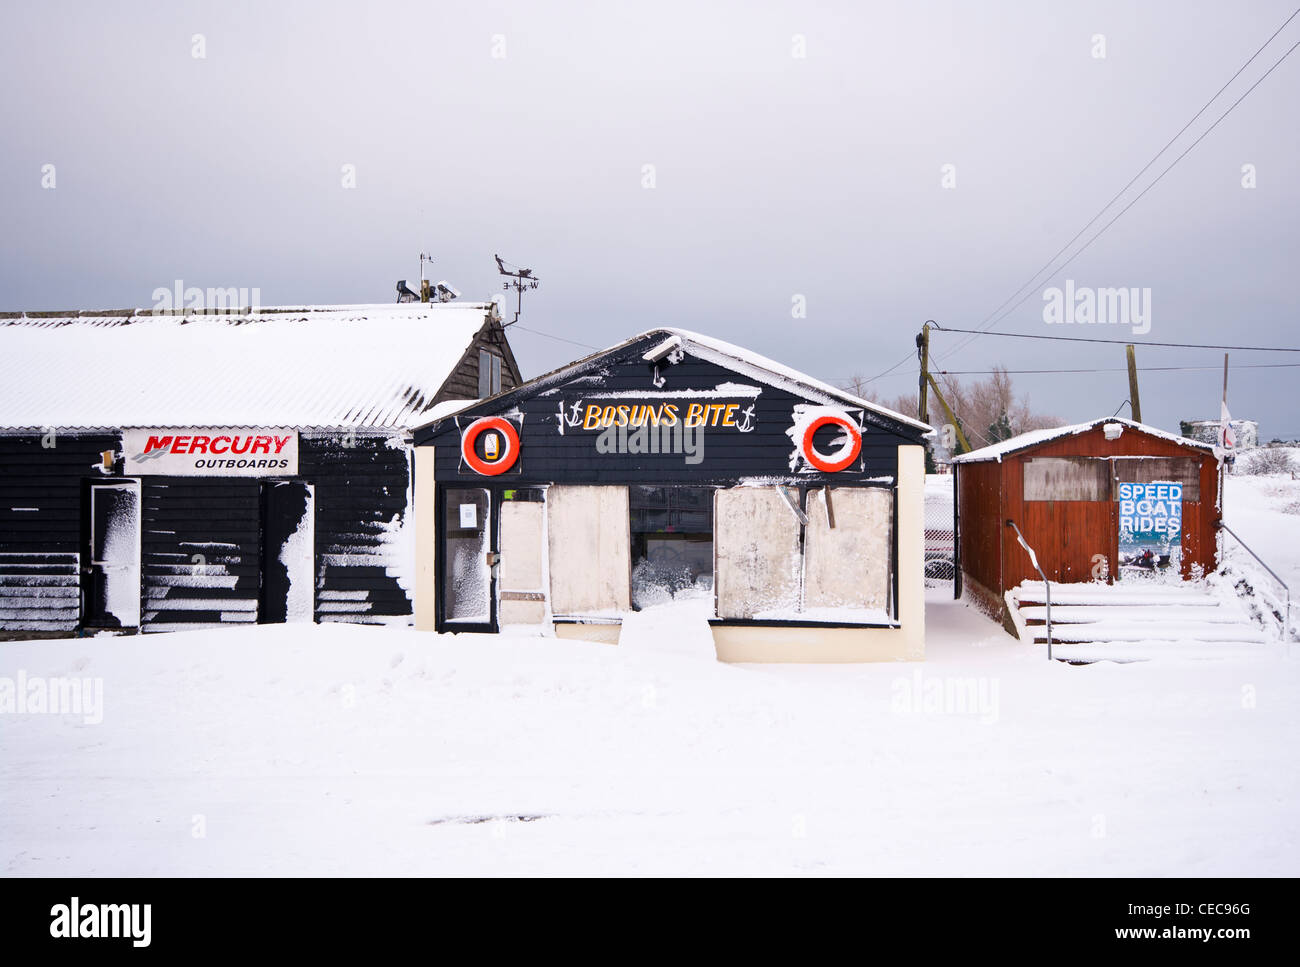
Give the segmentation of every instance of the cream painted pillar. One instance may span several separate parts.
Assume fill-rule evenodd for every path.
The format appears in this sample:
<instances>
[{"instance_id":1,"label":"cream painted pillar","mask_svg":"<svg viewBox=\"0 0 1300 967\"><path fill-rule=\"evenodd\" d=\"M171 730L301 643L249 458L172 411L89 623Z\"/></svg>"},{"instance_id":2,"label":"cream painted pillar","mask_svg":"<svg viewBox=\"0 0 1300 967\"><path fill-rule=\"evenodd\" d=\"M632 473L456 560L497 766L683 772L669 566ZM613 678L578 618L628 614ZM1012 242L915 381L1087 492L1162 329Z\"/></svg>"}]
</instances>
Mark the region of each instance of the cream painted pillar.
<instances>
[{"instance_id":1,"label":"cream painted pillar","mask_svg":"<svg viewBox=\"0 0 1300 967\"><path fill-rule=\"evenodd\" d=\"M415 451L415 467L413 491L415 520L415 627L419 630L433 631L436 627L436 549L437 545L436 490L434 467L434 446L416 446Z\"/></svg>"},{"instance_id":2,"label":"cream painted pillar","mask_svg":"<svg viewBox=\"0 0 1300 967\"><path fill-rule=\"evenodd\" d=\"M924 571L925 534L924 523L925 458L923 446L910 445L898 447L898 476L897 480L899 621L906 640L905 652L907 659L918 660L924 659L925 631Z\"/></svg>"}]
</instances>

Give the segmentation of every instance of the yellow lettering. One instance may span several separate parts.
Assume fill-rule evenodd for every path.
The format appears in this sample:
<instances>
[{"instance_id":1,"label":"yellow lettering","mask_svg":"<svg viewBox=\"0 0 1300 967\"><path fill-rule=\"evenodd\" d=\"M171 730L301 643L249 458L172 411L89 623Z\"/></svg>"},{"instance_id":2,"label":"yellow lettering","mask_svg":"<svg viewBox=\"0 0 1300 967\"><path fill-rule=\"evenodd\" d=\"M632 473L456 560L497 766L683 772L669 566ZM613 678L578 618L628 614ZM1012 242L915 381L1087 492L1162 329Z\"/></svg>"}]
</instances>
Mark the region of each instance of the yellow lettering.
<instances>
[{"instance_id":1,"label":"yellow lettering","mask_svg":"<svg viewBox=\"0 0 1300 967\"><path fill-rule=\"evenodd\" d=\"M703 424L705 413L705 408L703 404L695 403L691 403L688 408L686 420L684 425L687 427L696 427Z\"/></svg>"},{"instance_id":2,"label":"yellow lettering","mask_svg":"<svg viewBox=\"0 0 1300 967\"><path fill-rule=\"evenodd\" d=\"M584 431L597 428L600 424L601 406L594 404L588 406L584 417L583 426Z\"/></svg>"},{"instance_id":3,"label":"yellow lettering","mask_svg":"<svg viewBox=\"0 0 1300 967\"><path fill-rule=\"evenodd\" d=\"M738 404L727 404L724 411L723 422L723 426L730 427L735 427L735 412L738 408Z\"/></svg>"}]
</instances>

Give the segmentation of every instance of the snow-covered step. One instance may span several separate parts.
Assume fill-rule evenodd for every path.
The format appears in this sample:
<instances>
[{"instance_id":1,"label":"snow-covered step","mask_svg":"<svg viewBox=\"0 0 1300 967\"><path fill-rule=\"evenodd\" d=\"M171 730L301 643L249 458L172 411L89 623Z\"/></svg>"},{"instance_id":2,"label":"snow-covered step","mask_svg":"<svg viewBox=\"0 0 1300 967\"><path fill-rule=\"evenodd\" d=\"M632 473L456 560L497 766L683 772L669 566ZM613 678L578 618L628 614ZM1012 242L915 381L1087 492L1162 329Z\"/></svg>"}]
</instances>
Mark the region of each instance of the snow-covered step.
<instances>
[{"instance_id":1,"label":"snow-covered step","mask_svg":"<svg viewBox=\"0 0 1300 967\"><path fill-rule=\"evenodd\" d=\"M1119 662L1176 659L1261 658L1275 655L1273 645L1190 642L1144 641L1140 642L1093 642L1077 644L1059 643L1053 644L1053 658L1062 661L1080 662L1113 661Z\"/></svg>"},{"instance_id":2,"label":"snow-covered step","mask_svg":"<svg viewBox=\"0 0 1300 967\"><path fill-rule=\"evenodd\" d=\"M1138 581L1114 584L1068 584L1051 586L1053 658L1074 661L1111 660L1141 660L1156 656L1221 657L1257 652L1273 640L1233 597L1213 596L1204 585ZM1047 642L1046 590L1041 582L1026 582L1005 595L1009 615L1021 640L1041 645Z\"/></svg>"},{"instance_id":3,"label":"snow-covered step","mask_svg":"<svg viewBox=\"0 0 1300 967\"><path fill-rule=\"evenodd\" d=\"M1262 631L1242 622L1230 624L1207 624L1199 622L1137 622L1104 619L1095 623L1058 625L1053 622L1052 635L1053 641L1072 642L1129 642L1146 641L1220 643L1227 642L1262 643L1268 640ZM1036 642L1047 642L1046 627L1042 625L1029 628Z\"/></svg>"},{"instance_id":4,"label":"snow-covered step","mask_svg":"<svg viewBox=\"0 0 1300 967\"><path fill-rule=\"evenodd\" d=\"M1205 591L1187 588L1151 586L1133 588L1098 584L1081 584L1077 585L1053 585L1050 591L1053 605L1159 606L1176 604L1212 607L1220 605L1220 601ZM1041 581L1019 587L1013 592L1021 604L1043 604L1047 600Z\"/></svg>"},{"instance_id":5,"label":"snow-covered step","mask_svg":"<svg viewBox=\"0 0 1300 967\"><path fill-rule=\"evenodd\" d=\"M1057 606L1054 600L1051 610L1052 624L1094 623L1105 620L1121 620L1136 623L1160 623L1170 621L1184 622L1235 623L1243 621L1243 615L1234 608L1221 606L1217 602L1213 605L1116 606L1106 605L1071 605ZM1048 609L1044 606L1033 605L1020 607L1020 614L1029 622L1045 622Z\"/></svg>"}]
</instances>

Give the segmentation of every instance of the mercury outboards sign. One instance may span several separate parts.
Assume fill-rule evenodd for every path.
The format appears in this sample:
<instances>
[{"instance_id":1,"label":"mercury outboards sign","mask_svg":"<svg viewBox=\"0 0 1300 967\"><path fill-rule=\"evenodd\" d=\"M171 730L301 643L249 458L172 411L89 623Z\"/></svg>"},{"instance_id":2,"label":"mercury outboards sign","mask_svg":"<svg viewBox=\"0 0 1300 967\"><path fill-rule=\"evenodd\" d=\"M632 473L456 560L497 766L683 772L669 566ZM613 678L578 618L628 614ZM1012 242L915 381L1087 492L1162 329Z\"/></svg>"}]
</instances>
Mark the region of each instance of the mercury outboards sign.
<instances>
[{"instance_id":1,"label":"mercury outboards sign","mask_svg":"<svg viewBox=\"0 0 1300 967\"><path fill-rule=\"evenodd\" d=\"M136 428L123 431L124 471L127 476L161 475L166 476L296 476L298 469L298 435L296 430L279 428Z\"/></svg>"}]
</instances>

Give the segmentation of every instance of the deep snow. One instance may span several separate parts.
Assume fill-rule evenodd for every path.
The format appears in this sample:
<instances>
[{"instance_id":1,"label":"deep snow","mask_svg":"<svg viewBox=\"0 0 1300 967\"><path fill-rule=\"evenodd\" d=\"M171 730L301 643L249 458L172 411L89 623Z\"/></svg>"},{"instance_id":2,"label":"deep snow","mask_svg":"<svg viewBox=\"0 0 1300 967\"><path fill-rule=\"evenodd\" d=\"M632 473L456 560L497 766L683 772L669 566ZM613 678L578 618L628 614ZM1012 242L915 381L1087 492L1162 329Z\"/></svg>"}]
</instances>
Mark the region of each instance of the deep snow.
<instances>
[{"instance_id":1,"label":"deep snow","mask_svg":"<svg viewBox=\"0 0 1300 967\"><path fill-rule=\"evenodd\" d=\"M1296 875L1300 789L1300 663L1276 649L1233 651L1221 659L1071 666L1047 661L976 612L934 590L929 597L927 661L853 666L728 666L715 662L705 621L710 597L688 595L630 616L619 647L523 636L439 636L392 628L290 625L119 638L0 643L0 684L18 674L102 678L103 723L71 715L0 713L0 867L7 875L294 874L689 874ZM1289 480L1233 478L1227 510L1247 540L1270 541L1294 574L1300 543L1290 538Z\"/></svg>"}]
</instances>

